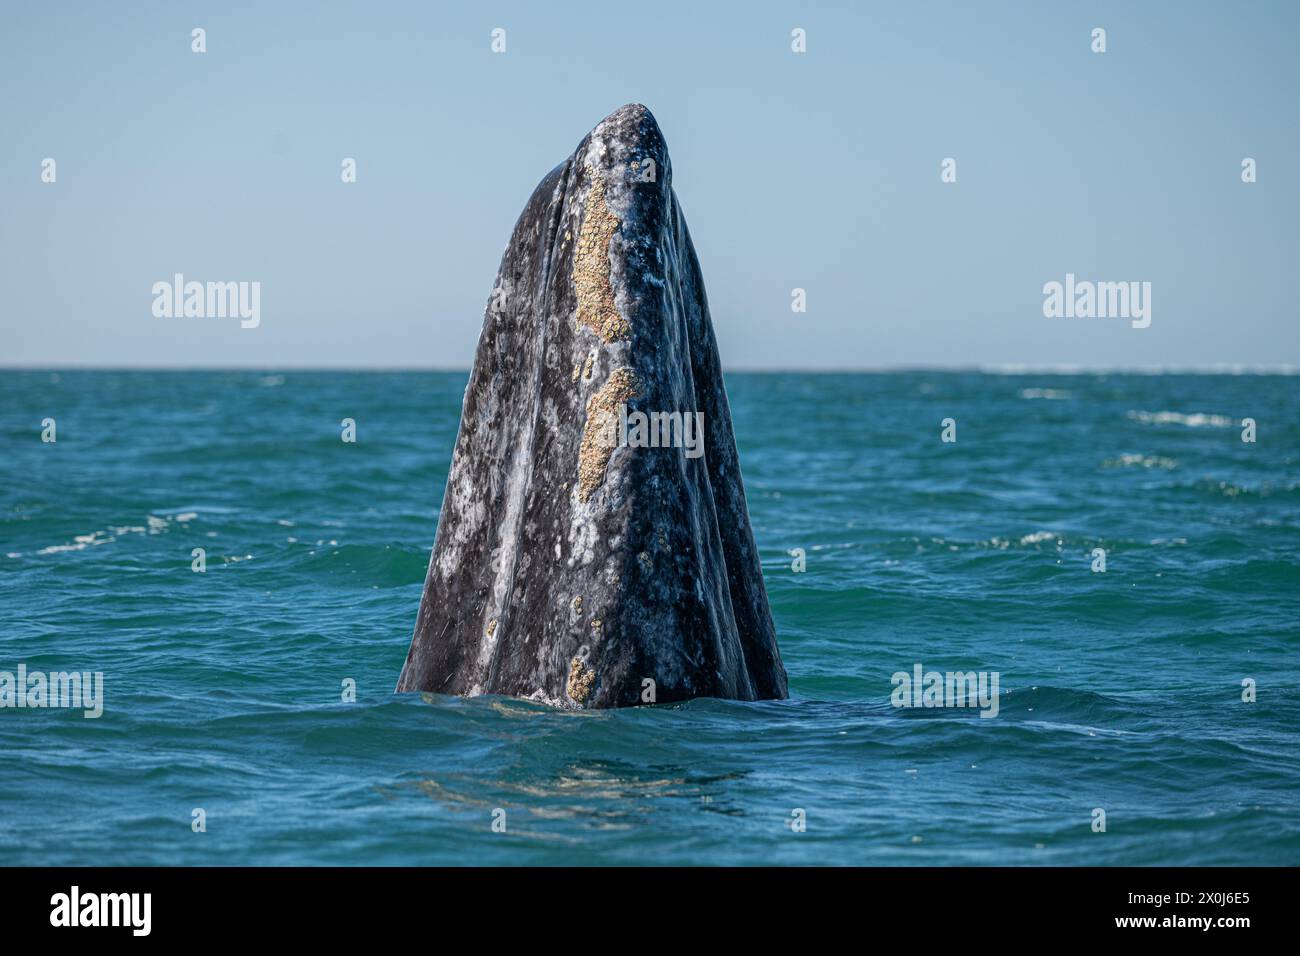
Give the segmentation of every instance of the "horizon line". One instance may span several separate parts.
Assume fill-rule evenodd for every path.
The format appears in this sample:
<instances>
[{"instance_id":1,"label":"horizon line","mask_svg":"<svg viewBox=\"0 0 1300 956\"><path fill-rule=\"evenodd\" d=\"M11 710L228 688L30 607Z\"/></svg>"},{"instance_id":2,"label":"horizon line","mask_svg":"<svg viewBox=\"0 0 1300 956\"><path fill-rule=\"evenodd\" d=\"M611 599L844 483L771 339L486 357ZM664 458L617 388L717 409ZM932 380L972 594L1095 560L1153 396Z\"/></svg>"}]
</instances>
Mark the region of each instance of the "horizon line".
<instances>
[{"instance_id":1,"label":"horizon line","mask_svg":"<svg viewBox=\"0 0 1300 956\"><path fill-rule=\"evenodd\" d=\"M913 364L846 366L794 366L740 365L722 369L724 374L829 374L969 373L996 375L1107 375L1111 374L1236 375L1300 375L1300 366L1288 363L1234 363L1147 365L1094 365L1059 363L974 363L970 364ZM386 373L471 373L471 366L409 365L196 365L48 364L0 364L0 372L203 372L304 373L335 372L365 374Z\"/></svg>"}]
</instances>

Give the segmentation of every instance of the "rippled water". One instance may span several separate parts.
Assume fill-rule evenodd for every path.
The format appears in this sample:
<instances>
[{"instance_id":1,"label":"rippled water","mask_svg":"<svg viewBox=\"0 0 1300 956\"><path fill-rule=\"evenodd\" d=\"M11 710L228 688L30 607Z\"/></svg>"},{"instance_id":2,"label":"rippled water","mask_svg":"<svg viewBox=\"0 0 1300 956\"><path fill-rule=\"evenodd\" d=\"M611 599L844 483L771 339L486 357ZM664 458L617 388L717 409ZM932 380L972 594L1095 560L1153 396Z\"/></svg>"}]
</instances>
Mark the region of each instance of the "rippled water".
<instances>
[{"instance_id":1,"label":"rippled water","mask_svg":"<svg viewBox=\"0 0 1300 956\"><path fill-rule=\"evenodd\" d=\"M104 672L104 716L59 709L0 709L0 861L10 864L581 863L990 863L1121 864L1300 863L1300 389L1294 376L1012 375L926 372L871 375L731 375L728 380L745 481L793 699L755 704L716 702L576 714L500 698L458 699L391 694L410 638L459 414L465 374L6 372L0 372L0 670ZM928 669L997 671L1002 695L996 719L957 709L894 709L890 675L919 663ZM1243 417L1258 420L1258 442L1241 442ZM356 419L358 442L340 441L341 419ZM957 442L939 440L943 418L956 419ZM40 441L44 418L56 419L57 443ZM190 570L195 547L207 549L206 573ZM1257 702L1242 702L1243 678L1257 681ZM1107 572L1092 572L1094 548L1107 550ZM1092 832L1094 807L1106 810L1106 833ZM206 811L206 833L191 831L193 809ZM356 681L356 703L340 700L344 680ZM806 812L806 833L789 827L794 809ZM806 572L791 571L795 548L805 549ZM505 810L506 832L491 831L494 809Z\"/></svg>"}]
</instances>

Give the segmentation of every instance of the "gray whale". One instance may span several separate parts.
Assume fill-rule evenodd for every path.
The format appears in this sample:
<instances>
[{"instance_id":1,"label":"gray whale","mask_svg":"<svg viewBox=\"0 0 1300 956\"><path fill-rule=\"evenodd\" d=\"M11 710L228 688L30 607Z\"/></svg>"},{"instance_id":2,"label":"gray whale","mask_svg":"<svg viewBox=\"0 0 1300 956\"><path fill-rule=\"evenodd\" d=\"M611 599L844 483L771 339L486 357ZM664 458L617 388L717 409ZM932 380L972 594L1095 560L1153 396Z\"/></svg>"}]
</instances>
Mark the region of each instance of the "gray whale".
<instances>
[{"instance_id":1,"label":"gray whale","mask_svg":"<svg viewBox=\"0 0 1300 956\"><path fill-rule=\"evenodd\" d=\"M486 310L412 642L396 690L511 695L569 708L603 708L706 697L749 700L786 698L787 686L748 513L719 359L699 264L675 195L666 143L649 109L633 103L604 118L536 188L513 230ZM640 446L618 441L622 421L640 412L702 413L703 449Z\"/></svg>"}]
</instances>

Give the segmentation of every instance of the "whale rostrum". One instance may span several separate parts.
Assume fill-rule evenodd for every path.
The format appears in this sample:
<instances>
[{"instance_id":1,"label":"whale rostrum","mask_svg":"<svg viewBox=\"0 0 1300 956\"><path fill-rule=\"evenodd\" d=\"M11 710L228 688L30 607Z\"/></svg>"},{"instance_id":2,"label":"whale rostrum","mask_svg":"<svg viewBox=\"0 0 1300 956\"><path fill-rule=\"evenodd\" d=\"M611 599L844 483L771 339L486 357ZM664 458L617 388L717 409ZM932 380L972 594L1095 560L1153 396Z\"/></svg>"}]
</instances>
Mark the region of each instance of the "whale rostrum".
<instances>
[{"instance_id":1,"label":"whale rostrum","mask_svg":"<svg viewBox=\"0 0 1300 956\"><path fill-rule=\"evenodd\" d=\"M705 697L752 700L785 698L788 690L748 513L719 359L699 264L675 194L666 143L653 116L643 105L627 105L607 117L537 187L515 225L486 309L412 642L396 690L521 696L568 708L604 708Z\"/></svg>"}]
</instances>

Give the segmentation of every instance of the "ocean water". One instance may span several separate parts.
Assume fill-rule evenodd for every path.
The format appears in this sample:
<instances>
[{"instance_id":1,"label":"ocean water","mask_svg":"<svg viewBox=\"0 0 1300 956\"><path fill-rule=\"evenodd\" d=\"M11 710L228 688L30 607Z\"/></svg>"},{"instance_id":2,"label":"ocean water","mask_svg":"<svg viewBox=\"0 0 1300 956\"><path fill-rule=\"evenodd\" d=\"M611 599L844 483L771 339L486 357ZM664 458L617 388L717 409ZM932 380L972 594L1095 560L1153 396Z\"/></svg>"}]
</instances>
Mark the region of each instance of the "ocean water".
<instances>
[{"instance_id":1,"label":"ocean water","mask_svg":"<svg viewBox=\"0 0 1300 956\"><path fill-rule=\"evenodd\" d=\"M734 374L727 377L751 514L792 693L787 702L698 702L578 714L502 698L463 699L392 693L411 635L466 382L462 373L1 371L0 392L0 670L103 672L103 716L90 720L74 709L0 709L0 863L14 864L1300 864L1300 379L1286 375ZM999 674L998 716L969 709L893 707L891 675L917 666ZM356 420L357 443L340 441L341 419ZM941 420L955 418L957 442L941 442ZM57 442L41 442L42 419L55 418ZM1240 440L1245 417L1257 420L1257 442ZM192 571L192 549L206 549L206 572ZM1093 571L1095 548L1106 549L1106 572ZM1093 832L1096 807L1106 811L1106 832ZM1255 702L1242 701L1244 679L1255 681Z\"/></svg>"}]
</instances>

